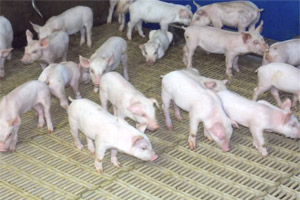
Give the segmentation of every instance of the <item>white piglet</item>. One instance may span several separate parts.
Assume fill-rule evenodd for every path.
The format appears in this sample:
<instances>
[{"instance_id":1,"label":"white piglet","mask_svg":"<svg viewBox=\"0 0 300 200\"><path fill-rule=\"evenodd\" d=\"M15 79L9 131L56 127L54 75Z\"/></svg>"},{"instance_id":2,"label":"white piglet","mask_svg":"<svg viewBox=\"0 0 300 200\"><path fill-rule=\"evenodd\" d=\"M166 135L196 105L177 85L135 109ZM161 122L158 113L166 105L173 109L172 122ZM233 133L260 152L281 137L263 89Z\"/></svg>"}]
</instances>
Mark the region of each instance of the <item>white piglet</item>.
<instances>
[{"instance_id":1,"label":"white piglet","mask_svg":"<svg viewBox=\"0 0 300 200\"><path fill-rule=\"evenodd\" d=\"M182 70L181 71L186 74L190 77L192 78L199 83L202 87L210 89L216 92L218 91L227 89L226 85L228 82L228 80L219 80L206 77L200 75L199 71L197 69L193 68L186 68Z\"/></svg>"},{"instance_id":2,"label":"white piglet","mask_svg":"<svg viewBox=\"0 0 300 200\"><path fill-rule=\"evenodd\" d=\"M10 60L11 58L12 45L13 37L13 32L11 24L9 21L9 20L2 16L0 16L0 80L5 76L5 72L4 67L6 59Z\"/></svg>"},{"instance_id":3,"label":"white piglet","mask_svg":"<svg viewBox=\"0 0 300 200\"><path fill-rule=\"evenodd\" d=\"M290 110L291 106L291 102L289 98L282 103L281 108L276 107L269 103L265 101L251 101L235 93L228 90L222 90L217 93L221 99L223 103L224 108L229 117L233 120L240 124L249 128L251 133L253 137L253 144L265 158L268 154L263 135L263 131L267 131L279 133L292 138L300 138L300 123Z\"/></svg>"},{"instance_id":4,"label":"white piglet","mask_svg":"<svg viewBox=\"0 0 300 200\"><path fill-rule=\"evenodd\" d=\"M162 91L163 111L167 128L171 130L172 126L169 109L171 101L173 101L175 117L180 121L182 120L178 106L189 113L190 125L190 132L188 141L191 149L195 149L196 145L196 136L199 122L203 122L205 136L210 140L214 140L224 151L230 151L230 140L232 133L232 128L231 123L235 123L228 118L223 109L221 101L217 95L213 91L204 88L195 80L182 71L179 70L171 72L164 76L162 82Z\"/></svg>"},{"instance_id":5,"label":"white piglet","mask_svg":"<svg viewBox=\"0 0 300 200\"><path fill-rule=\"evenodd\" d=\"M260 34L262 30L263 21L254 31L236 33L238 32L226 31L218 28L207 26L192 26L185 28L184 36L186 41L184 48L183 63L188 67L192 67L192 59L194 52L198 46L205 51L209 53L225 54L226 60L226 73L229 78L233 77L232 76L232 68L238 72L239 70L238 61L239 55L242 55L250 53L254 53L259 55L263 55L268 46L265 42L263 38Z\"/></svg>"},{"instance_id":6,"label":"white piglet","mask_svg":"<svg viewBox=\"0 0 300 200\"><path fill-rule=\"evenodd\" d=\"M270 89L272 94L277 102L278 106L282 106L282 102L279 95L279 91L290 93L294 94L293 101L293 106L296 106L297 100L300 102L300 70L288 64L284 63L278 63L276 62L261 66L257 69L258 77L258 87L254 89L255 91L253 96L253 100L257 100L257 99L261 94Z\"/></svg>"},{"instance_id":7,"label":"white piglet","mask_svg":"<svg viewBox=\"0 0 300 200\"><path fill-rule=\"evenodd\" d=\"M137 122L137 128L143 131L147 128L152 131L155 131L158 127L157 121L155 115L155 111L154 104L159 108L157 100L153 98L149 98L145 97L142 93L135 89L133 85L123 78L119 73L115 72L110 72L103 75L100 82L100 98L103 108L107 111L107 102L110 101L113 106L115 115L121 118L127 117Z\"/></svg>"},{"instance_id":8,"label":"white piglet","mask_svg":"<svg viewBox=\"0 0 300 200\"><path fill-rule=\"evenodd\" d=\"M27 42L27 46L25 47L25 51L23 56L21 60L21 62L27 65L32 63L36 61L37 60L39 61L42 68L43 69L45 69L47 65L57 62L61 58L63 62L67 60L68 47L69 43L69 38L68 34L62 31L56 32L51 35L51 36L38 40L33 40L33 35L28 29L26 32Z\"/></svg>"},{"instance_id":9,"label":"white piglet","mask_svg":"<svg viewBox=\"0 0 300 200\"><path fill-rule=\"evenodd\" d=\"M76 147L81 150L83 146L80 141L78 135L78 128L86 136L88 149L93 155L95 152L95 167L98 172L103 172L102 162L107 149L111 149L111 161L116 167L120 167L120 163L117 158L117 152L120 151L146 161L154 161L159 157L153 150L149 139L142 131L138 130L130 125L123 119L117 118L109 113L96 103L87 99L81 99L79 100L73 100L68 110L68 116L71 134L73 136ZM93 141L95 141L95 147L93 142Z\"/></svg>"},{"instance_id":10,"label":"white piglet","mask_svg":"<svg viewBox=\"0 0 300 200\"><path fill-rule=\"evenodd\" d=\"M88 47L91 47L92 43L91 39L93 22L93 13L91 8L84 6L78 6L71 8L60 14L61 15L54 16L47 20L46 24L44 26L40 26L32 23L33 29L38 33L39 37L39 39L44 39L42 38L48 37L57 31L64 31L68 33L69 35L74 34L80 31L81 35L80 45L81 45L86 42L85 41L85 33L86 31L87 43Z\"/></svg>"},{"instance_id":11,"label":"white piglet","mask_svg":"<svg viewBox=\"0 0 300 200\"><path fill-rule=\"evenodd\" d=\"M263 58L262 65L265 65L269 63L276 62L280 62L289 64L295 66L299 68L300 66L300 39L294 39L290 40L279 42L273 44L266 50Z\"/></svg>"},{"instance_id":12,"label":"white piglet","mask_svg":"<svg viewBox=\"0 0 300 200\"><path fill-rule=\"evenodd\" d=\"M137 25L138 32L141 37L145 37L142 28L142 22L156 23L160 23L160 28L165 31L168 31L168 24L176 22L181 23L185 25L189 25L192 17L192 13L189 6L184 6L182 5L169 3L156 0L138 0L129 5L130 20L128 23L128 28L127 37L130 41L132 38L132 29Z\"/></svg>"},{"instance_id":13,"label":"white piglet","mask_svg":"<svg viewBox=\"0 0 300 200\"><path fill-rule=\"evenodd\" d=\"M201 6L194 1L194 3L198 10L194 13L191 25L201 25L206 26L211 24L217 28L222 28L224 25L230 27L237 28L239 32L247 31L246 30L249 26L249 31L254 30L256 24L260 18L260 13L264 9L259 9L255 4L249 1L237 1L227 2L215 3L204 6Z\"/></svg>"},{"instance_id":14,"label":"white piglet","mask_svg":"<svg viewBox=\"0 0 300 200\"><path fill-rule=\"evenodd\" d=\"M103 43L89 59L79 56L80 63L82 67L88 68L90 72L90 76L93 82L94 86L94 92L97 93L99 89L100 80L102 75L107 72L114 70L119 66L120 62L122 62L122 64L125 80L129 80L127 69L127 62L128 58L127 53L127 42L120 37L111 37Z\"/></svg>"},{"instance_id":15,"label":"white piglet","mask_svg":"<svg viewBox=\"0 0 300 200\"><path fill-rule=\"evenodd\" d=\"M21 124L21 115L34 108L38 114L38 127L43 127L45 122L44 117L46 118L47 125L49 133L53 132L53 126L51 120L50 108L51 106L51 95L48 87L45 83L35 80L24 83L16 88L9 93L1 99L0 104L0 151L6 151L8 148L10 151L14 151L16 147L18 136L17 134Z\"/></svg>"},{"instance_id":16,"label":"white piglet","mask_svg":"<svg viewBox=\"0 0 300 200\"><path fill-rule=\"evenodd\" d=\"M139 47L142 51L143 56L146 58L146 62L150 65L153 65L156 61L158 59L162 58L165 54L165 53L173 39L173 35L171 32L167 32L162 30L151 30L149 34L149 41L146 43L139 45Z\"/></svg>"},{"instance_id":17,"label":"white piglet","mask_svg":"<svg viewBox=\"0 0 300 200\"><path fill-rule=\"evenodd\" d=\"M38 79L40 81L44 82L49 86L51 94L52 94L60 100L60 104L66 111L68 108L68 101L65 94L65 87L70 86L71 86L77 99L82 97L81 96L78 88L79 86L81 76L81 72L80 65L76 63L72 62L61 62L63 63L49 65L41 74Z\"/></svg>"}]
</instances>

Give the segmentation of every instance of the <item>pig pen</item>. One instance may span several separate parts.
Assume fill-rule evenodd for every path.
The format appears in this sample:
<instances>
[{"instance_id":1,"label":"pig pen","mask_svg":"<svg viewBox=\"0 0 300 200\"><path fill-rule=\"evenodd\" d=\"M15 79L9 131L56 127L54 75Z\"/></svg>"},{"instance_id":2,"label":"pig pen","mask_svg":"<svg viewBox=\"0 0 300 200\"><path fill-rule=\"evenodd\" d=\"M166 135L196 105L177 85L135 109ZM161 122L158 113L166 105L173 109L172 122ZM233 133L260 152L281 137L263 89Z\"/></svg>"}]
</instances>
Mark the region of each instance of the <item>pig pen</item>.
<instances>
[{"instance_id":1,"label":"pig pen","mask_svg":"<svg viewBox=\"0 0 300 200\"><path fill-rule=\"evenodd\" d=\"M70 131L66 112L60 107L58 99L52 96L52 119L55 129L52 134L47 134L47 128L38 128L35 112L31 111L23 115L16 151L12 153L8 152L0 153L0 199L127 199L180 199L208 199L279 199L292 200L300 199L300 157L299 140L287 138L282 135L264 132L269 155L265 160L252 144L252 137L247 127L235 128L231 139L231 152L224 152L213 142L204 137L202 124L199 125L197 138L196 149L191 151L188 145L189 125L188 113L182 110L183 122L179 122L175 119L173 109L171 109L171 114L174 130L169 132L165 126L162 110L157 110L156 114L160 127L156 132L145 131L151 141L154 150L160 156L153 162L145 162L122 153L117 154L122 168L117 168L110 163L110 151L107 151L103 163L104 173L97 173L94 166L94 156L87 150L85 138L81 132L81 140L85 147L81 152L75 146ZM138 47L139 44L146 42L148 38L142 38L134 31L132 41L128 41L128 70L131 83L148 97L155 97L161 105L161 76L171 71L184 68L182 60L183 50L183 45L171 46L164 57L152 66L148 66ZM42 70L38 63L27 66L21 64L20 60L23 54L24 49L13 49L13 61L8 61L5 66L6 76L0 83L0 98L16 87L27 81L38 78ZM68 59L78 63L79 55L88 57L108 38L115 35L126 38L126 32L120 34L117 23L93 27L93 45L90 50L86 45L79 47L80 35L71 36ZM255 71L260 65L262 59L254 59L248 56L242 56L239 60L242 72L236 73L228 88L250 99L257 84L257 75ZM202 75L218 79L225 79L225 59L223 55L207 54L198 48L194 55L193 63ZM99 95L93 93L93 86L91 82L85 85L80 85L79 89L83 98L88 98L100 104ZM259 98L276 104L269 91ZM298 119L300 112L299 107L293 109ZM74 98L73 93L69 87L66 94ZM281 97L293 97L282 93ZM121 67L116 70L122 73Z\"/></svg>"}]
</instances>

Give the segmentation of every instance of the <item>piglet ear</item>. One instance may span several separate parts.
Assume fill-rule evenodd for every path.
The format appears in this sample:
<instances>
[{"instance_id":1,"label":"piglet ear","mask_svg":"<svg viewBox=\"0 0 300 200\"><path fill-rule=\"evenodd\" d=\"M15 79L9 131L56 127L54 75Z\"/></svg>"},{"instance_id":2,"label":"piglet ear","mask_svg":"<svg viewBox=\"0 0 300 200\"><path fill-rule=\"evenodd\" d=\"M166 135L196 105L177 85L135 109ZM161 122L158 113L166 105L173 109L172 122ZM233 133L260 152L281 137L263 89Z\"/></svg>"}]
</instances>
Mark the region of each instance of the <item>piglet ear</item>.
<instances>
[{"instance_id":1,"label":"piglet ear","mask_svg":"<svg viewBox=\"0 0 300 200\"><path fill-rule=\"evenodd\" d=\"M134 146L138 143L137 142L144 138L142 135L136 135L138 136L134 136L132 139L132 146Z\"/></svg>"},{"instance_id":2,"label":"piglet ear","mask_svg":"<svg viewBox=\"0 0 300 200\"><path fill-rule=\"evenodd\" d=\"M261 33L263 29L263 21L261 21L261 23L259 25L255 30L256 32Z\"/></svg>"},{"instance_id":3,"label":"piglet ear","mask_svg":"<svg viewBox=\"0 0 300 200\"><path fill-rule=\"evenodd\" d=\"M30 21L31 24L33 28L36 33L39 33L39 31L41 27L41 26L38 25L33 23Z\"/></svg>"},{"instance_id":4,"label":"piglet ear","mask_svg":"<svg viewBox=\"0 0 300 200\"><path fill-rule=\"evenodd\" d=\"M134 114L140 115L140 117L143 113L142 110L142 106L140 102L137 101L137 102L132 103L127 109Z\"/></svg>"},{"instance_id":5,"label":"piglet ear","mask_svg":"<svg viewBox=\"0 0 300 200\"><path fill-rule=\"evenodd\" d=\"M141 50L145 50L145 45L144 44L140 44L139 47Z\"/></svg>"},{"instance_id":6,"label":"piglet ear","mask_svg":"<svg viewBox=\"0 0 300 200\"><path fill-rule=\"evenodd\" d=\"M80 65L85 68L89 68L90 64L90 60L81 56L80 54L79 57Z\"/></svg>"},{"instance_id":7,"label":"piglet ear","mask_svg":"<svg viewBox=\"0 0 300 200\"><path fill-rule=\"evenodd\" d=\"M241 34L243 42L246 43L251 39L251 35L248 33L242 32Z\"/></svg>"},{"instance_id":8,"label":"piglet ear","mask_svg":"<svg viewBox=\"0 0 300 200\"><path fill-rule=\"evenodd\" d=\"M288 98L285 100L284 101L280 107L282 109L289 112L292 104L290 99Z\"/></svg>"},{"instance_id":9,"label":"piglet ear","mask_svg":"<svg viewBox=\"0 0 300 200\"><path fill-rule=\"evenodd\" d=\"M0 50L0 56L3 57L7 57L13 49L14 48L9 48L11 49L4 49Z\"/></svg>"},{"instance_id":10,"label":"piglet ear","mask_svg":"<svg viewBox=\"0 0 300 200\"><path fill-rule=\"evenodd\" d=\"M8 121L8 125L11 126L16 126L20 124L20 117L15 117L17 118Z\"/></svg>"},{"instance_id":11,"label":"piglet ear","mask_svg":"<svg viewBox=\"0 0 300 200\"><path fill-rule=\"evenodd\" d=\"M196 13L201 16L206 16L207 17L208 16L207 12L203 11L205 10L199 9L201 10L197 10Z\"/></svg>"},{"instance_id":12,"label":"piglet ear","mask_svg":"<svg viewBox=\"0 0 300 200\"><path fill-rule=\"evenodd\" d=\"M48 47L49 47L49 41L48 37L41 39L39 43L40 43L40 46L44 49Z\"/></svg>"},{"instance_id":13,"label":"piglet ear","mask_svg":"<svg viewBox=\"0 0 300 200\"><path fill-rule=\"evenodd\" d=\"M27 29L26 32L27 43L31 42L33 39L33 35L31 31Z\"/></svg>"},{"instance_id":14,"label":"piglet ear","mask_svg":"<svg viewBox=\"0 0 300 200\"><path fill-rule=\"evenodd\" d=\"M189 15L186 9L180 9L179 12L179 17L182 18L189 18Z\"/></svg>"},{"instance_id":15,"label":"piglet ear","mask_svg":"<svg viewBox=\"0 0 300 200\"><path fill-rule=\"evenodd\" d=\"M217 85L215 81L211 81L207 82L204 82L205 87L209 89L214 90L215 89Z\"/></svg>"},{"instance_id":16,"label":"piglet ear","mask_svg":"<svg viewBox=\"0 0 300 200\"><path fill-rule=\"evenodd\" d=\"M237 122L231 119L230 120L230 121L233 126L233 127L238 128L239 128L239 126Z\"/></svg>"},{"instance_id":17,"label":"piglet ear","mask_svg":"<svg viewBox=\"0 0 300 200\"><path fill-rule=\"evenodd\" d=\"M210 129L209 127L209 131L213 133L218 139L222 140L224 139L226 135L225 134L225 129L223 125L219 122L215 123Z\"/></svg>"},{"instance_id":18,"label":"piglet ear","mask_svg":"<svg viewBox=\"0 0 300 200\"><path fill-rule=\"evenodd\" d=\"M282 123L285 124L288 122L293 114L294 113L290 112L288 113L283 115L282 118Z\"/></svg>"},{"instance_id":19,"label":"piglet ear","mask_svg":"<svg viewBox=\"0 0 300 200\"><path fill-rule=\"evenodd\" d=\"M158 109L160 109L159 105L156 99L154 98L149 98L150 101L155 104Z\"/></svg>"},{"instance_id":20,"label":"piglet ear","mask_svg":"<svg viewBox=\"0 0 300 200\"><path fill-rule=\"evenodd\" d=\"M106 59L108 66L111 66L114 62L114 55L112 54L111 56Z\"/></svg>"},{"instance_id":21,"label":"piglet ear","mask_svg":"<svg viewBox=\"0 0 300 200\"><path fill-rule=\"evenodd\" d=\"M142 124L137 124L136 127L137 129L143 132L146 130L147 126L147 124L145 123L140 123Z\"/></svg>"}]
</instances>

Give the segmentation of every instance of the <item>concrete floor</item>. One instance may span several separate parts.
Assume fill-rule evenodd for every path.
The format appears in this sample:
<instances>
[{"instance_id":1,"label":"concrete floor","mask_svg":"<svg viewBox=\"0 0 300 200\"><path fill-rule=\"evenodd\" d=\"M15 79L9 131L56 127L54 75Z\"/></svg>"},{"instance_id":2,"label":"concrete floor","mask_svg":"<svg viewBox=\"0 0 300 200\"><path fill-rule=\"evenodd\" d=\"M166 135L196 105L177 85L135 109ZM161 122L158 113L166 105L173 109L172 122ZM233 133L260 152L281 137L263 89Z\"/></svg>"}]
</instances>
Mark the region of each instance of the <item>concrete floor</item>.
<instances>
[{"instance_id":1,"label":"concrete floor","mask_svg":"<svg viewBox=\"0 0 300 200\"><path fill-rule=\"evenodd\" d=\"M82 152L75 148L69 129L66 112L60 107L57 99L53 97L51 110L53 122L55 129L54 133L48 134L46 128L37 129L37 119L33 111L27 113L22 116L22 123L19 133L19 139L15 153L0 153L0 199L139 199L235 199L281 199L292 200L300 199L300 157L299 140L291 139L275 133L264 133L269 155L264 160L252 144L252 137L248 129L244 127L235 130L231 140L231 152L224 152L213 142L204 137L202 124L199 125L196 150L190 150L188 146L189 121L187 112L183 112L184 122L177 122L172 111L171 113L175 131L168 131L165 126L162 110L157 110L157 117L161 127L155 132L145 131L159 157L155 162L145 162L119 152L118 157L123 167L117 168L110 163L109 150L103 160L104 173L98 174L94 167L94 156L85 148ZM140 43L146 42L146 38L140 38L135 32L132 41L128 41L128 63L130 80L134 86L148 97L155 97L161 105L161 76L171 71L184 68L182 61L182 45L170 48L164 58L160 60L153 66L147 66L138 47ZM6 63L6 78L0 82L0 97L26 81L37 79L42 70L38 63L26 67L19 61L23 53L23 49L14 49L13 54L13 60ZM257 80L257 76L254 72L260 65L261 60L254 60L244 56L239 61L242 72L234 74L234 78L228 88L246 97L251 99ZM99 26L93 29L93 48L89 49L85 46L79 48L79 35L71 36L70 50L67 59L78 62L78 54L88 57L109 37L115 35L125 37L127 33L119 33L117 24ZM223 55L206 54L197 48L193 61L194 65L202 75L218 79L225 79L225 59ZM81 96L100 103L99 96L92 92L92 83L80 86ZM276 104L269 91L259 98ZM72 91L68 87L67 95L74 97ZM81 133L82 143L86 146L86 140ZM300 113L299 107L295 111L298 118ZM282 94L282 96L291 97L291 95ZM122 72L120 67L117 71Z\"/></svg>"}]
</instances>

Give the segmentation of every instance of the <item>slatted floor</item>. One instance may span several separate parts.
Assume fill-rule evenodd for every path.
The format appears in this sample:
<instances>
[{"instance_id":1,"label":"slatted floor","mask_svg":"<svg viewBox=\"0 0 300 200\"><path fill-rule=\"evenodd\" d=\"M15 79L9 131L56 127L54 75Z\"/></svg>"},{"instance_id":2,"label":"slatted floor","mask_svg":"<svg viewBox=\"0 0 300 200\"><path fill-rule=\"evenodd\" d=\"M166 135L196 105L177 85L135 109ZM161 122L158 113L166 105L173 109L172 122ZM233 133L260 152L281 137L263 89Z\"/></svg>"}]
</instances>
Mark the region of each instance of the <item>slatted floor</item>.
<instances>
[{"instance_id":1,"label":"slatted floor","mask_svg":"<svg viewBox=\"0 0 300 200\"><path fill-rule=\"evenodd\" d=\"M182 112L185 121L178 122L171 111L174 131L168 131L164 124L163 114L160 109L157 113L160 128L155 132L146 131L159 158L154 162L145 162L124 154L117 154L122 167L117 169L110 162L109 150L106 154L103 162L104 170L102 174L97 173L94 167L94 156L85 148L82 152L75 148L69 129L66 112L60 107L57 99L52 98L52 117L55 130L53 134L48 134L46 128L37 129L37 119L33 111L27 113L22 116L22 123L19 133L19 139L16 151L12 153L0 153L0 199L127 199L168 199L172 200L193 199L246 199L293 200L300 199L300 159L299 140L290 139L276 133L264 133L269 154L264 160L259 153L252 145L252 138L248 129L244 127L235 130L231 140L231 152L224 152L213 142L208 141L203 134L203 128L200 123L197 138L197 150L190 150L187 143L189 128L188 113ZM170 48L165 57L152 66L147 65L138 47L140 43L146 42L146 38L142 39L135 33L132 41L128 41L128 62L130 79L134 86L148 97L155 97L161 104L161 81L160 76L174 70L183 68L182 57L182 45ZM20 59L23 53L23 49L14 49L13 54L13 60L6 63L7 76L0 84L0 98L14 88L27 81L38 78L41 69L38 63L27 66L21 64ZM79 48L79 36L71 36L70 50L67 59L78 62L78 55L89 57L108 37L115 35L125 37L127 33L119 33L117 24L99 26L93 29L93 48L89 49L85 46ZM257 76L254 72L260 65L260 61L246 57L240 57L241 72L235 74L234 78L228 87L246 97L251 99L257 80ZM207 54L198 49L194 56L194 65L202 75L218 79L225 79L225 60L223 55ZM92 92L92 83L80 86L81 95L94 101L100 103L98 95ZM261 98L275 104L270 92L266 92ZM86 147L86 140L81 133L81 140ZM299 107L294 110L298 118L300 113ZM72 91L68 87L67 94L74 97ZM282 94L282 96L291 97L291 95Z\"/></svg>"}]
</instances>

